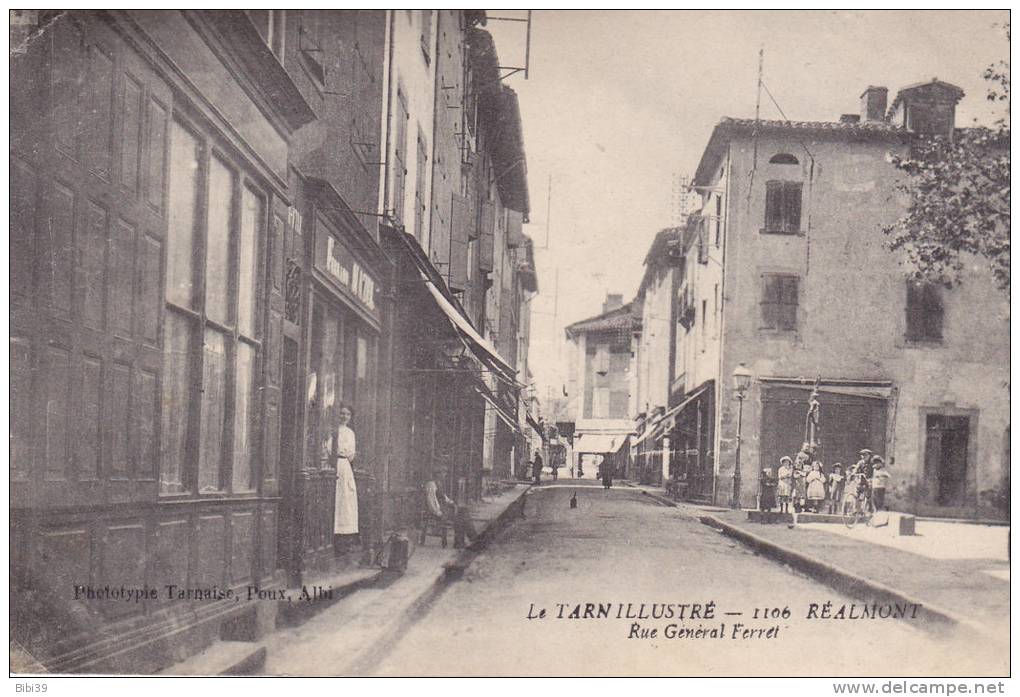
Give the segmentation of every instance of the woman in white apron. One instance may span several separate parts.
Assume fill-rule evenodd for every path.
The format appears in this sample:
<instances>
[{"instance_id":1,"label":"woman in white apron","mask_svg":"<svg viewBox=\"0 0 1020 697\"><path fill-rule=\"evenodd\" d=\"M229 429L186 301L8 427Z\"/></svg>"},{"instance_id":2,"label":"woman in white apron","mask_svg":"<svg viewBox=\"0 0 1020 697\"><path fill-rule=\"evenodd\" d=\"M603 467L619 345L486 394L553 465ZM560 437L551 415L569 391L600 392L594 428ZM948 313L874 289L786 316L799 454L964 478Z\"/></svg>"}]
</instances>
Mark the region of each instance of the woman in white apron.
<instances>
[{"instance_id":1,"label":"woman in white apron","mask_svg":"<svg viewBox=\"0 0 1020 697\"><path fill-rule=\"evenodd\" d=\"M356 455L356 435L349 425L353 417L353 410L349 405L343 404L339 408L336 442L337 451L336 470L337 475L334 520L334 540L338 542L338 548L344 550L348 538L338 538L338 536L353 535L359 533L358 518L358 501L356 484L352 467L352 463Z\"/></svg>"}]
</instances>

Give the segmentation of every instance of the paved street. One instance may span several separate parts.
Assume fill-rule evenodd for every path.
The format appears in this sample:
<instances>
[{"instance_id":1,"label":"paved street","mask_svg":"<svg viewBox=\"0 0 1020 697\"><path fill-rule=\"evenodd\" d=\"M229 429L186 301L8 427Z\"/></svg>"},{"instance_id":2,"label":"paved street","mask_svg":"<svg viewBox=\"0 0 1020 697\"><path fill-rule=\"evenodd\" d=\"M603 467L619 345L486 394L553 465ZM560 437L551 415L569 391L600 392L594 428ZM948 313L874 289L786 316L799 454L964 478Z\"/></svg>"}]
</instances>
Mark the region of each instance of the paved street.
<instances>
[{"instance_id":1,"label":"paved street","mask_svg":"<svg viewBox=\"0 0 1020 697\"><path fill-rule=\"evenodd\" d=\"M531 492L525 518L507 528L433 606L427 615L394 643L374 669L379 675L654 675L961 675L1002 674L1008 671L1008 653L983 646L980 650L960 637L936 637L908 619L807 619L811 604L832 603L831 613L861 614L862 602L853 600L773 562L758 557L702 524L682 510L663 506L636 490L618 486L607 492L593 483L561 482ZM661 613L667 604L674 618L626 619L626 615ZM777 608L781 617L754 620L755 609ZM656 637L628 638L637 623L644 630L656 630ZM703 637L666 638L679 630L700 631ZM578 507L571 511L567 501L576 490ZM544 607L546 617L528 620L529 611L536 616ZM790 607L790 618L781 618L783 607ZM707 603L716 603L710 618Z\"/></svg>"}]
</instances>

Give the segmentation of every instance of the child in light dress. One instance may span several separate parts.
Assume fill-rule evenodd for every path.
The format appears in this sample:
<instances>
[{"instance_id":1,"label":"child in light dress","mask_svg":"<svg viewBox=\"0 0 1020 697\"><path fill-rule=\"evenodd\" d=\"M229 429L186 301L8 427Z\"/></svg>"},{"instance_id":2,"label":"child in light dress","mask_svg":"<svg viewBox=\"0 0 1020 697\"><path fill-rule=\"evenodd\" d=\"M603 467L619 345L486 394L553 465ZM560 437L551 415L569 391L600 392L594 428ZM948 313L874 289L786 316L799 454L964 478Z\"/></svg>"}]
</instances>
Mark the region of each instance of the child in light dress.
<instances>
[{"instance_id":1,"label":"child in light dress","mask_svg":"<svg viewBox=\"0 0 1020 697\"><path fill-rule=\"evenodd\" d=\"M789 505L793 491L793 475L792 458L785 456L780 459L780 465L777 471L777 488L776 493L780 512L785 513L789 512Z\"/></svg>"},{"instance_id":2,"label":"child in light dress","mask_svg":"<svg viewBox=\"0 0 1020 697\"><path fill-rule=\"evenodd\" d=\"M808 509L816 513L821 511L822 504L825 498L825 477L822 471L822 466L820 462L816 461L812 463L811 469L807 474L805 479L806 485L806 493L808 504Z\"/></svg>"}]
</instances>

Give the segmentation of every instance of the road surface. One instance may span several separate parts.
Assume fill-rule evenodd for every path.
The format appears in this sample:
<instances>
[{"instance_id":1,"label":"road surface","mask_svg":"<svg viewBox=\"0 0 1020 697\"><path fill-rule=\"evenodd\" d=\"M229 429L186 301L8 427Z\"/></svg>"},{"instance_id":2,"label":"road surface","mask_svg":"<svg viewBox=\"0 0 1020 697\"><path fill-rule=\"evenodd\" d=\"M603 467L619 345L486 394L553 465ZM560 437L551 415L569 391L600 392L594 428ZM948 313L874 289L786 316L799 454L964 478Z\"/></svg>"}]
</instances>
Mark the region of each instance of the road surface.
<instances>
[{"instance_id":1,"label":"road surface","mask_svg":"<svg viewBox=\"0 0 1020 697\"><path fill-rule=\"evenodd\" d=\"M376 675L791 675L802 676L905 675L1001 675L1008 672L1008 656L956 637L937 637L910 619L845 619L868 613L861 603L749 551L698 522L691 512L665 506L629 487L609 489L562 479L530 492L524 518L505 529L416 624L394 642L372 669ZM828 601L830 617L843 610L844 619L820 618ZM579 505L572 510L567 503L575 491Z\"/></svg>"}]
</instances>

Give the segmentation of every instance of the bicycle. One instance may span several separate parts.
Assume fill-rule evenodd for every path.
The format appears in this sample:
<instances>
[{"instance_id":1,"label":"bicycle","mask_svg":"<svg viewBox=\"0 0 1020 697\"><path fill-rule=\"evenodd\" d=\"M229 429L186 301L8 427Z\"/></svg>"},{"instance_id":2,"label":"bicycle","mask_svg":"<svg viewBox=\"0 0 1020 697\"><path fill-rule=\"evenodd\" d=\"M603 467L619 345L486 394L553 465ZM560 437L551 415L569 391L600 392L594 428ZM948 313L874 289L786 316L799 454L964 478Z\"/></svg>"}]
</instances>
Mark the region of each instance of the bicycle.
<instances>
[{"instance_id":1,"label":"bicycle","mask_svg":"<svg viewBox=\"0 0 1020 697\"><path fill-rule=\"evenodd\" d=\"M851 530L863 519L869 527L872 525L875 508L871 495L870 487L860 491L847 493L843 500L842 511L844 524Z\"/></svg>"}]
</instances>

